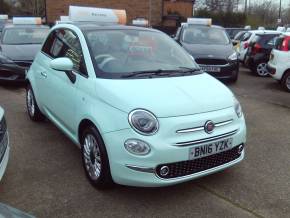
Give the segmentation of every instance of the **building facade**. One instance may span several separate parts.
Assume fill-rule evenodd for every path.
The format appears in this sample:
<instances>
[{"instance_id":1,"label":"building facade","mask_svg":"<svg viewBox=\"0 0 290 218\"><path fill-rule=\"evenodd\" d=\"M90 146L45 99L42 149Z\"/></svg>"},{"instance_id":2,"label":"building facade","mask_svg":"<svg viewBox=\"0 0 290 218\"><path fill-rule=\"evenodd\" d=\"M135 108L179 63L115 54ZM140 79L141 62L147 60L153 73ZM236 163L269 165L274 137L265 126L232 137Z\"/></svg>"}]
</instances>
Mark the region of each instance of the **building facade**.
<instances>
[{"instance_id":1,"label":"building facade","mask_svg":"<svg viewBox=\"0 0 290 218\"><path fill-rule=\"evenodd\" d=\"M148 19L153 26L159 26L163 25L164 18L171 14L177 14L182 17L191 17L193 9L193 0L62 0L58 1L54 0L46 0L46 15L48 23L53 23L58 20L60 16L64 15L68 15L68 9L70 5L81 6L88 6L104 8L125 9L127 13L127 18L129 25L133 19L140 17Z\"/></svg>"}]
</instances>

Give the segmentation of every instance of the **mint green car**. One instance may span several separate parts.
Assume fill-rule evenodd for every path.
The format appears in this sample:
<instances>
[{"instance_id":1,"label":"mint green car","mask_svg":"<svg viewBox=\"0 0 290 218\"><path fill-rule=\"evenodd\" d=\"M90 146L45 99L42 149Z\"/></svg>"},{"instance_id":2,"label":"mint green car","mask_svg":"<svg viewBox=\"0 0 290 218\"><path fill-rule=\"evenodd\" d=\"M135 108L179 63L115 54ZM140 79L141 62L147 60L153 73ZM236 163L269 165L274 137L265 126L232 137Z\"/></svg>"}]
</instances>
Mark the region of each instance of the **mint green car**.
<instances>
[{"instance_id":1,"label":"mint green car","mask_svg":"<svg viewBox=\"0 0 290 218\"><path fill-rule=\"evenodd\" d=\"M241 107L231 91L223 84L206 73L202 72L191 56L171 38L157 30L117 25L88 23L59 24L53 27L41 50L35 59L27 75L27 107L29 117L34 121L41 121L46 117L68 136L81 150L85 173L91 183L98 188L106 188L114 183L131 186L154 187L171 185L187 181L219 171L232 166L243 160L246 140L246 126Z\"/></svg>"}]
</instances>

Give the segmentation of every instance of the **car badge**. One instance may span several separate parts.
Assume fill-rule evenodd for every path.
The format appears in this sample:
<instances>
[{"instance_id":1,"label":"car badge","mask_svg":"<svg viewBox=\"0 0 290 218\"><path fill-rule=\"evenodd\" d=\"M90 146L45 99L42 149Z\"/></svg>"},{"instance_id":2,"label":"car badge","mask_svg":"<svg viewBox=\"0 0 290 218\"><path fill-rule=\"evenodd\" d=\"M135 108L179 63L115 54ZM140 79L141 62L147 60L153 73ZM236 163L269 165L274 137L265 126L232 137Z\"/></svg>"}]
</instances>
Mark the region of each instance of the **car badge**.
<instances>
[{"instance_id":1,"label":"car badge","mask_svg":"<svg viewBox=\"0 0 290 218\"><path fill-rule=\"evenodd\" d=\"M206 133L210 134L214 131L215 127L215 125L213 121L207 121L204 126L204 129Z\"/></svg>"},{"instance_id":2,"label":"car badge","mask_svg":"<svg viewBox=\"0 0 290 218\"><path fill-rule=\"evenodd\" d=\"M208 55L209 58L213 58L215 56L212 55Z\"/></svg>"}]
</instances>

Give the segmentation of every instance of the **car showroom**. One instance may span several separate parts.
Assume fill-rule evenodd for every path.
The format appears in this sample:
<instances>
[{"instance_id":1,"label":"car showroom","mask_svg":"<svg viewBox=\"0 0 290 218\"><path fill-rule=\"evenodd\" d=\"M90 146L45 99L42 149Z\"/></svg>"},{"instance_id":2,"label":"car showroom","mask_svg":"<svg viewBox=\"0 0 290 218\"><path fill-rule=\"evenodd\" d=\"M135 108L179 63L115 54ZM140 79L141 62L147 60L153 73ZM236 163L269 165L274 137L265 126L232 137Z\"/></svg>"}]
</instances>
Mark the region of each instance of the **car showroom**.
<instances>
[{"instance_id":1,"label":"car showroom","mask_svg":"<svg viewBox=\"0 0 290 218\"><path fill-rule=\"evenodd\" d=\"M29 15L24 6L29 2L4 0L0 12L0 217L32 218L37 217L259 217L289 217L290 211L290 99L290 26L283 16L287 16L286 4L280 1L256 3L233 1L220 1L216 5L211 1L173 0L140 1L134 0L43 1L32 1L34 12ZM270 24L266 17L260 20L253 18L264 5L277 6L273 13L279 17ZM217 17L233 16L232 20Z\"/></svg>"}]
</instances>

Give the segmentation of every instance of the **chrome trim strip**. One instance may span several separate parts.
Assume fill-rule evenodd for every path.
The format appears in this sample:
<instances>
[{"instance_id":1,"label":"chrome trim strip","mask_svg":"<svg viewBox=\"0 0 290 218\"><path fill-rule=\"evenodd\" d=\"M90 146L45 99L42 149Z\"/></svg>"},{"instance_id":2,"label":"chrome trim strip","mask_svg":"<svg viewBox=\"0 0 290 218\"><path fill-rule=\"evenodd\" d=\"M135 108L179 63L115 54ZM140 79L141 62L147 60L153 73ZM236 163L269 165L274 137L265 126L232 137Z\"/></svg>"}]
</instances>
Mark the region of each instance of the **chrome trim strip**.
<instances>
[{"instance_id":1,"label":"chrome trim strip","mask_svg":"<svg viewBox=\"0 0 290 218\"><path fill-rule=\"evenodd\" d=\"M132 170L138 171L140 172L151 173L155 173L155 168L145 167L136 166L132 165L125 165L126 167Z\"/></svg>"},{"instance_id":2,"label":"chrome trim strip","mask_svg":"<svg viewBox=\"0 0 290 218\"><path fill-rule=\"evenodd\" d=\"M199 131L204 130L204 126L200 126L198 127L186 129L177 130L176 133L189 133ZM215 127L219 127L227 125L233 122L233 119L225 121L222 122L216 123L215 122Z\"/></svg>"},{"instance_id":3,"label":"chrome trim strip","mask_svg":"<svg viewBox=\"0 0 290 218\"><path fill-rule=\"evenodd\" d=\"M196 140L187 142L182 142L174 144L174 146L181 147L192 145L194 145L202 143L209 142L220 139L231 136L237 133L238 131L238 129L227 133L215 136L203 139Z\"/></svg>"},{"instance_id":4,"label":"chrome trim strip","mask_svg":"<svg viewBox=\"0 0 290 218\"><path fill-rule=\"evenodd\" d=\"M221 65L215 65L211 64L207 65L203 64L199 64L200 67L227 67L231 65L228 63L227 64Z\"/></svg>"}]
</instances>

